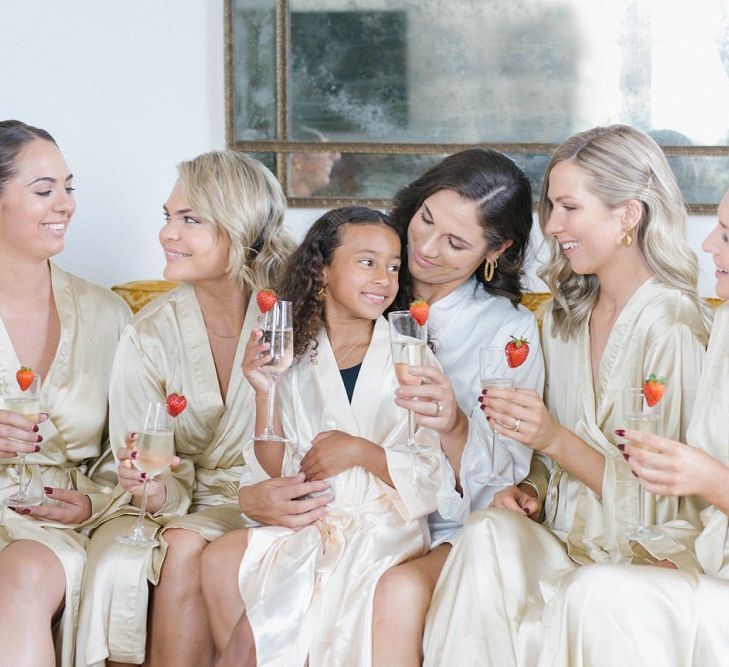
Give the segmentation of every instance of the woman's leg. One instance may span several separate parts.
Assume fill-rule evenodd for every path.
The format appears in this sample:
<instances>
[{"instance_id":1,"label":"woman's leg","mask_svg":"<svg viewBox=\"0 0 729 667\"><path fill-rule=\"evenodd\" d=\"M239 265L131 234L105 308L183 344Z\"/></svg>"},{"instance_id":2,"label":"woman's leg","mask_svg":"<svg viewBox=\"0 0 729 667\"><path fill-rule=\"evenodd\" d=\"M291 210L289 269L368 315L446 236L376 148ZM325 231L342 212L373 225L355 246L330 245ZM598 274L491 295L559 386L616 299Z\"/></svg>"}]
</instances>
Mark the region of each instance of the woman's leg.
<instances>
[{"instance_id":1,"label":"woman's leg","mask_svg":"<svg viewBox=\"0 0 729 667\"><path fill-rule=\"evenodd\" d=\"M3 663L10 665L32 665L53 667L55 663L55 654L51 630L53 617L61 608L64 601L66 581L64 568L59 560L51 550L36 541L18 540L0 551L0 643Z\"/></svg>"},{"instance_id":2,"label":"woman's leg","mask_svg":"<svg viewBox=\"0 0 729 667\"><path fill-rule=\"evenodd\" d=\"M152 665L201 666L214 664L214 650L201 583L201 556L208 543L203 537L193 531L182 529L171 529L164 532L164 540L169 544L158 583L153 593L148 640L147 662Z\"/></svg>"},{"instance_id":3,"label":"woman's leg","mask_svg":"<svg viewBox=\"0 0 729 667\"><path fill-rule=\"evenodd\" d=\"M256 667L256 656L254 639L250 625L245 614L242 614L230 633L229 640L222 652L217 667Z\"/></svg>"},{"instance_id":4,"label":"woman's leg","mask_svg":"<svg viewBox=\"0 0 729 667\"><path fill-rule=\"evenodd\" d=\"M379 580L375 592L373 618L373 663L376 667L419 666L422 661L422 640L425 618L435 586L451 547L451 544L441 544L425 556L408 561L388 570Z\"/></svg>"},{"instance_id":5,"label":"woman's leg","mask_svg":"<svg viewBox=\"0 0 729 667\"><path fill-rule=\"evenodd\" d=\"M217 649L222 652L228 642L234 627L244 612L243 602L238 589L238 571L248 542L248 529L240 529L229 532L206 546L202 556L202 586L214 642Z\"/></svg>"}]
</instances>

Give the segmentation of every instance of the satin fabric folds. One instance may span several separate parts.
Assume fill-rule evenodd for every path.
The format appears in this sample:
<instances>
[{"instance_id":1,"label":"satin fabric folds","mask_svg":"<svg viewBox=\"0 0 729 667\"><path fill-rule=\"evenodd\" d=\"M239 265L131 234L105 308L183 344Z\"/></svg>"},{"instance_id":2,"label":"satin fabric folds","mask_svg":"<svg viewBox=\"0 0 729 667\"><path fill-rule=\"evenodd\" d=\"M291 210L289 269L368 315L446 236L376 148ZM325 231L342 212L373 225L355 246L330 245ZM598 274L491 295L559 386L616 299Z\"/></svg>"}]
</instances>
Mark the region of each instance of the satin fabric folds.
<instances>
[{"instance_id":1,"label":"satin fabric folds","mask_svg":"<svg viewBox=\"0 0 729 667\"><path fill-rule=\"evenodd\" d=\"M252 434L254 422L253 392L240 370L245 346L256 323L257 307L252 299L242 328L225 402L222 398L204 321L192 286L183 284L140 310L123 333L113 367L110 390L110 427L113 450L124 446L126 432L143 429L147 399L164 400L169 393L183 393L187 399L187 409L174 420L175 451L182 461L166 479L166 502L157 513L146 517L146 535L156 535L161 546L150 549L118 544L114 537L130 529L139 509L129 504L130 495L118 486L115 492L122 504L100 518L89 545L78 637L77 666L102 665L106 659L137 664L144 662L147 625L148 583L157 584L167 548L164 532L177 528L192 531L211 541L232 529L244 527L237 501L238 484L243 466L243 444Z\"/></svg>"},{"instance_id":2,"label":"satin fabric folds","mask_svg":"<svg viewBox=\"0 0 729 667\"><path fill-rule=\"evenodd\" d=\"M591 367L588 321L568 341L554 335L551 314L544 321L543 338L547 375L546 401L556 419L606 458L601 498L558 466L535 458L530 475L546 495L544 526L506 510L487 510L473 515L451 553L437 585L426 623L425 665L531 665L539 662L544 640L544 608L555 595L564 577L582 563L653 563L666 558L688 572L698 572L699 565L692 549L699 527L698 508L689 503L680 505L676 498L659 498L653 508L663 537L655 543L640 543L627 539L639 518L639 486L616 446L620 442L613 430L626 427L621 408L622 390L640 385L651 372L668 378L665 405L657 431L671 438L684 438L696 392L707 338L698 309L687 297L650 279L636 291L613 325L594 378Z\"/></svg>"},{"instance_id":3,"label":"satin fabric folds","mask_svg":"<svg viewBox=\"0 0 729 667\"><path fill-rule=\"evenodd\" d=\"M41 405L50 418L39 425L43 441L39 452L27 455L28 470L34 492L43 494L43 486L73 489L86 493L91 499L93 513L90 520L80 525L67 525L23 516L7 508L0 508L0 550L17 540L33 540L48 547L62 563L66 576L65 608L56 626L57 663L65 667L73 664L75 631L86 551L88 528L99 514L104 512L113 500L110 486L97 482L93 474L107 442L107 387L117 341L130 316L129 309L123 301L111 292L67 273L50 262L53 295L60 322L60 338L54 359L42 384ZM0 380L14 383L16 370L21 366L4 325L0 319ZM0 459L0 499L7 498L17 491L16 457Z\"/></svg>"},{"instance_id":4,"label":"satin fabric folds","mask_svg":"<svg viewBox=\"0 0 729 667\"><path fill-rule=\"evenodd\" d=\"M239 587L254 635L259 666L303 667L307 657L312 667L370 665L373 591L381 574L390 567L427 551L430 539L425 516L434 509L439 482L440 448L435 431L418 428L414 447L407 446L407 413L393 403L397 383L391 358L387 322L381 317L376 323L372 339L360 371L350 405L326 333L319 335L317 356L300 358L282 380L279 398L282 427L290 441L286 446L282 474L294 474L317 433L334 429L367 439L383 447L394 489L361 467L351 467L328 480L334 497L325 516L299 532L280 527L253 527L239 573ZM257 480L268 477L256 460L252 442L246 447L246 460Z\"/></svg>"}]
</instances>

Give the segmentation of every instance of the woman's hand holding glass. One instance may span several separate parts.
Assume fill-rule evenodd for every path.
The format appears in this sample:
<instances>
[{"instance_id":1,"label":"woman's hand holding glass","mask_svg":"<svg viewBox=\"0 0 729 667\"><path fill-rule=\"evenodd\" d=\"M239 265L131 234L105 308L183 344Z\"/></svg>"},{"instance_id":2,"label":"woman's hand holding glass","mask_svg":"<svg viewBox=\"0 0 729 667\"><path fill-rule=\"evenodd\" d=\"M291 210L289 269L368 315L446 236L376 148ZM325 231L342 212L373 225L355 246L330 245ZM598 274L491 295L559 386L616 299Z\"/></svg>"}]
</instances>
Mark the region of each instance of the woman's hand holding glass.
<instances>
[{"instance_id":1,"label":"woman's hand holding glass","mask_svg":"<svg viewBox=\"0 0 729 667\"><path fill-rule=\"evenodd\" d=\"M262 369L263 366L271 361L272 357L270 353L270 343L262 340L263 336L263 332L259 327L252 331L245 350L241 368L244 375L250 385L258 396L267 399L269 390L269 377Z\"/></svg>"},{"instance_id":2,"label":"woman's hand holding glass","mask_svg":"<svg viewBox=\"0 0 729 667\"><path fill-rule=\"evenodd\" d=\"M727 484L729 469L703 450L644 431L626 430L623 435L629 442L624 449L628 463L647 491L664 496L683 496L700 495L705 497L712 488L718 488Z\"/></svg>"},{"instance_id":3,"label":"woman's hand holding glass","mask_svg":"<svg viewBox=\"0 0 729 667\"><path fill-rule=\"evenodd\" d=\"M422 384L402 386L398 387L395 392L395 403L402 408L412 411L416 416L416 421L423 426L434 430L441 434L450 433L465 422L467 427L467 418L458 405L451 382L439 367L421 365L409 367L409 374L422 379Z\"/></svg>"},{"instance_id":4,"label":"woman's hand holding glass","mask_svg":"<svg viewBox=\"0 0 729 667\"><path fill-rule=\"evenodd\" d=\"M136 490L141 480L142 492L139 515L135 524L128 534L116 536L117 541L123 544L140 547L149 547L158 546L159 542L146 536L144 532L144 519L147 507L150 484L156 477L170 468L174 460L174 430L171 417L167 411L167 407L164 401L152 400L148 402L143 432L126 438L127 447L118 451L120 461L117 469L120 477L119 484L124 486L121 481L122 469L131 462L138 476L128 475L124 471L125 488Z\"/></svg>"},{"instance_id":5,"label":"woman's hand holding glass","mask_svg":"<svg viewBox=\"0 0 729 667\"><path fill-rule=\"evenodd\" d=\"M52 503L15 509L18 513L31 516L36 519L53 521L68 525L79 524L89 519L92 514L92 505L89 496L76 490L56 487L44 487L44 492L48 500L57 501L58 505Z\"/></svg>"},{"instance_id":6,"label":"woman's hand holding glass","mask_svg":"<svg viewBox=\"0 0 729 667\"><path fill-rule=\"evenodd\" d=\"M0 458L12 458L22 454L38 452L41 448L42 437L38 434L36 426L44 421L49 417L44 413L40 414L37 422L10 410L0 409Z\"/></svg>"},{"instance_id":7,"label":"woman's hand holding glass","mask_svg":"<svg viewBox=\"0 0 729 667\"><path fill-rule=\"evenodd\" d=\"M508 389L494 387L485 389L479 399L481 405L492 427L497 433L516 441L534 450L548 453L549 446L558 441L560 431L564 429L549 412L541 397L536 391L529 389Z\"/></svg>"}]
</instances>

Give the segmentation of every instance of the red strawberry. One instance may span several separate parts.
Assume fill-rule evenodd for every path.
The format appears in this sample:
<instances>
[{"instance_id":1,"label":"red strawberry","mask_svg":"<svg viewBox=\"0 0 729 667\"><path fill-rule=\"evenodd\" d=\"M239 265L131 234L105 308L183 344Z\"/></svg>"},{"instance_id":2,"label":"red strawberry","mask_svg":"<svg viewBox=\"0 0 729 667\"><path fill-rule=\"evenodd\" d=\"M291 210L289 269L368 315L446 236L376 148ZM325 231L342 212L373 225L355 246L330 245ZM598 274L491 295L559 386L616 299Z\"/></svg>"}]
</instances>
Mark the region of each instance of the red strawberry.
<instances>
[{"instance_id":1,"label":"red strawberry","mask_svg":"<svg viewBox=\"0 0 729 667\"><path fill-rule=\"evenodd\" d=\"M272 309L279 299L273 290L263 289L258 291L256 298L257 303L261 312L264 313Z\"/></svg>"},{"instance_id":2,"label":"red strawberry","mask_svg":"<svg viewBox=\"0 0 729 667\"><path fill-rule=\"evenodd\" d=\"M505 346L508 367L515 368L524 363L528 356L529 352L529 341L523 338L517 338L511 335L511 339Z\"/></svg>"},{"instance_id":3,"label":"red strawberry","mask_svg":"<svg viewBox=\"0 0 729 667\"><path fill-rule=\"evenodd\" d=\"M187 400L185 396L181 394L173 393L166 397L166 402L168 414L173 417L176 417L184 411L187 405Z\"/></svg>"},{"instance_id":4,"label":"red strawberry","mask_svg":"<svg viewBox=\"0 0 729 667\"><path fill-rule=\"evenodd\" d=\"M423 299L418 299L411 304L409 308L409 312L412 318L422 327L427 322L429 310L428 304Z\"/></svg>"},{"instance_id":5,"label":"red strawberry","mask_svg":"<svg viewBox=\"0 0 729 667\"><path fill-rule=\"evenodd\" d=\"M25 391L29 388L35 377L35 375L32 369L28 367L22 366L16 373L16 379L19 386L22 391Z\"/></svg>"},{"instance_id":6,"label":"red strawberry","mask_svg":"<svg viewBox=\"0 0 729 667\"><path fill-rule=\"evenodd\" d=\"M645 399L649 407L652 407L659 403L665 392L666 387L665 378L656 376L655 374L650 374L648 378L644 381L643 388Z\"/></svg>"}]
</instances>

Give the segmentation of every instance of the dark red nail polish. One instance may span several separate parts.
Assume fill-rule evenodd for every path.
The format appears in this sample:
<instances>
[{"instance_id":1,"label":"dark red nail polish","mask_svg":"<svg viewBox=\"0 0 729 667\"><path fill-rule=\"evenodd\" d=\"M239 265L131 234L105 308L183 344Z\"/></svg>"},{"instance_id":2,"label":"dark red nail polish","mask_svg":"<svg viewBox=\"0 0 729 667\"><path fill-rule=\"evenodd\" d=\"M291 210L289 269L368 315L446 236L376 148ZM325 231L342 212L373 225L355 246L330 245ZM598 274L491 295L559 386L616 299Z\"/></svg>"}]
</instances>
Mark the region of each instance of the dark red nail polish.
<instances>
[{"instance_id":1,"label":"dark red nail polish","mask_svg":"<svg viewBox=\"0 0 729 667\"><path fill-rule=\"evenodd\" d=\"M478 398L479 403L482 403L483 401L483 396L481 395L479 395Z\"/></svg>"},{"instance_id":2,"label":"dark red nail polish","mask_svg":"<svg viewBox=\"0 0 729 667\"><path fill-rule=\"evenodd\" d=\"M638 478L638 475L634 472L631 470L632 475L637 478Z\"/></svg>"},{"instance_id":3,"label":"dark red nail polish","mask_svg":"<svg viewBox=\"0 0 729 667\"><path fill-rule=\"evenodd\" d=\"M625 444L621 444L623 443L619 444L618 443L617 448L622 451L623 451L625 447Z\"/></svg>"},{"instance_id":4,"label":"dark red nail polish","mask_svg":"<svg viewBox=\"0 0 729 667\"><path fill-rule=\"evenodd\" d=\"M483 412L485 410L485 406L482 404L480 404L479 407Z\"/></svg>"},{"instance_id":5,"label":"dark red nail polish","mask_svg":"<svg viewBox=\"0 0 729 667\"><path fill-rule=\"evenodd\" d=\"M43 440L43 436L39 434L38 436L37 434L36 442L42 442Z\"/></svg>"},{"instance_id":6,"label":"dark red nail polish","mask_svg":"<svg viewBox=\"0 0 729 667\"><path fill-rule=\"evenodd\" d=\"M136 432L130 432L129 437L131 439L136 439L138 435Z\"/></svg>"},{"instance_id":7,"label":"dark red nail polish","mask_svg":"<svg viewBox=\"0 0 729 667\"><path fill-rule=\"evenodd\" d=\"M18 511L20 511L20 513L28 515L31 514L31 510L27 508L22 508Z\"/></svg>"},{"instance_id":8,"label":"dark red nail polish","mask_svg":"<svg viewBox=\"0 0 729 667\"><path fill-rule=\"evenodd\" d=\"M132 451L130 456L131 456L132 459L136 459L138 456L138 451L134 450L136 451Z\"/></svg>"},{"instance_id":9,"label":"dark red nail polish","mask_svg":"<svg viewBox=\"0 0 729 667\"><path fill-rule=\"evenodd\" d=\"M482 391L482 394L485 396L487 394L487 390L485 387Z\"/></svg>"},{"instance_id":10,"label":"dark red nail polish","mask_svg":"<svg viewBox=\"0 0 729 667\"><path fill-rule=\"evenodd\" d=\"M524 514L528 516L529 512L530 511L526 508L522 508L524 509L522 510Z\"/></svg>"},{"instance_id":11,"label":"dark red nail polish","mask_svg":"<svg viewBox=\"0 0 729 667\"><path fill-rule=\"evenodd\" d=\"M623 456L626 462L629 461L630 457L629 455L624 453Z\"/></svg>"},{"instance_id":12,"label":"dark red nail polish","mask_svg":"<svg viewBox=\"0 0 729 667\"><path fill-rule=\"evenodd\" d=\"M145 480L147 477L147 473L143 472L142 472L140 476L142 480Z\"/></svg>"},{"instance_id":13,"label":"dark red nail polish","mask_svg":"<svg viewBox=\"0 0 729 667\"><path fill-rule=\"evenodd\" d=\"M37 432L39 431L39 427L37 424L33 426L33 432Z\"/></svg>"},{"instance_id":14,"label":"dark red nail polish","mask_svg":"<svg viewBox=\"0 0 729 667\"><path fill-rule=\"evenodd\" d=\"M47 495L51 495L53 492L53 488L51 487L44 486L44 491Z\"/></svg>"},{"instance_id":15,"label":"dark red nail polish","mask_svg":"<svg viewBox=\"0 0 729 667\"><path fill-rule=\"evenodd\" d=\"M34 450L35 452L39 452L41 449L40 445L35 445Z\"/></svg>"},{"instance_id":16,"label":"dark red nail polish","mask_svg":"<svg viewBox=\"0 0 729 667\"><path fill-rule=\"evenodd\" d=\"M621 429L616 429L614 433L620 437L624 437L625 433L625 430Z\"/></svg>"},{"instance_id":17,"label":"dark red nail polish","mask_svg":"<svg viewBox=\"0 0 729 667\"><path fill-rule=\"evenodd\" d=\"M491 422L490 421L491 417L487 415L486 417L487 421Z\"/></svg>"}]
</instances>

